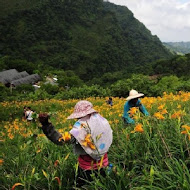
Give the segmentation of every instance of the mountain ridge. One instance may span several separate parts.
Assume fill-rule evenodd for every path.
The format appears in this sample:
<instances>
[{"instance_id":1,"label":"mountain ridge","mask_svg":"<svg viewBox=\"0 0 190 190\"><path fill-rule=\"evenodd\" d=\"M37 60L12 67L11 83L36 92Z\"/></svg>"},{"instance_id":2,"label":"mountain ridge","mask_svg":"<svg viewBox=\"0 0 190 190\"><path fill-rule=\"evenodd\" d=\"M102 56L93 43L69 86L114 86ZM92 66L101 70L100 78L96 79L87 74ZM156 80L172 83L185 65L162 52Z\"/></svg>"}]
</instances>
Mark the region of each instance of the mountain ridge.
<instances>
[{"instance_id":1,"label":"mountain ridge","mask_svg":"<svg viewBox=\"0 0 190 190\"><path fill-rule=\"evenodd\" d=\"M38 5L26 10L20 10L4 17L0 22L0 50L2 56L9 56L11 60L23 60L27 62L32 62L34 68L39 67L39 63L47 67L45 68L54 69L73 70L77 75L86 80L91 78L100 76L106 72L113 72L123 70L130 70L136 65L141 65L153 62L159 59L164 59L173 56L162 44L157 36L152 36L150 31L144 25L134 18L133 14L128 8L99 0L82 0L78 1L70 0L57 0L53 1L48 0L41 1ZM7 65L8 69L11 65Z\"/></svg>"},{"instance_id":2,"label":"mountain ridge","mask_svg":"<svg viewBox=\"0 0 190 190\"><path fill-rule=\"evenodd\" d=\"M186 54L190 53L190 41L186 42L182 42L184 41L180 42L163 42L164 45L169 49L179 54L181 53L182 54Z\"/></svg>"}]
</instances>

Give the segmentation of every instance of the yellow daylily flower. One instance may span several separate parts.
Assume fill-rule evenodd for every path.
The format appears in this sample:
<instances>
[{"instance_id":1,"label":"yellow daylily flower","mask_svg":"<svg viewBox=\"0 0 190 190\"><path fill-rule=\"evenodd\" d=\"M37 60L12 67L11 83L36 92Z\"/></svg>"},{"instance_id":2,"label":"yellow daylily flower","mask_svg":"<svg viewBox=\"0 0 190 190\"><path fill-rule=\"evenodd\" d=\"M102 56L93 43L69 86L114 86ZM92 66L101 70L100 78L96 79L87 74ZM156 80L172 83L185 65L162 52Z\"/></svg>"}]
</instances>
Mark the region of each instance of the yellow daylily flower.
<instances>
[{"instance_id":1,"label":"yellow daylily flower","mask_svg":"<svg viewBox=\"0 0 190 190\"><path fill-rule=\"evenodd\" d=\"M138 132L143 133L144 131L142 127L142 124L137 124L133 131L130 132L133 133Z\"/></svg>"},{"instance_id":2,"label":"yellow daylily flower","mask_svg":"<svg viewBox=\"0 0 190 190\"><path fill-rule=\"evenodd\" d=\"M161 120L164 119L165 119L163 115L159 112L155 112L157 113L154 113L154 117L156 117L156 118Z\"/></svg>"},{"instance_id":3,"label":"yellow daylily flower","mask_svg":"<svg viewBox=\"0 0 190 190\"><path fill-rule=\"evenodd\" d=\"M84 140L81 144L82 146L87 147L87 146L94 150L96 149L95 145L93 143L91 138L91 134L87 134Z\"/></svg>"}]
</instances>

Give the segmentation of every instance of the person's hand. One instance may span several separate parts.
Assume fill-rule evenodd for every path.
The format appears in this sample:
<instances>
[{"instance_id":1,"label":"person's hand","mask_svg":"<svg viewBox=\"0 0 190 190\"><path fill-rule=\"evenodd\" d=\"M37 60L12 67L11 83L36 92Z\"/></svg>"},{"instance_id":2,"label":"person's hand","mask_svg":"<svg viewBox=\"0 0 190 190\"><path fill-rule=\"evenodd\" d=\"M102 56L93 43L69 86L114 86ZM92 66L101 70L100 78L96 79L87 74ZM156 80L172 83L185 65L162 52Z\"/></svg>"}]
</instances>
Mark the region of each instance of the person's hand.
<instances>
[{"instance_id":1,"label":"person's hand","mask_svg":"<svg viewBox=\"0 0 190 190\"><path fill-rule=\"evenodd\" d=\"M39 118L40 123L43 125L50 123L48 122L49 116L47 113L40 113L38 118Z\"/></svg>"}]
</instances>

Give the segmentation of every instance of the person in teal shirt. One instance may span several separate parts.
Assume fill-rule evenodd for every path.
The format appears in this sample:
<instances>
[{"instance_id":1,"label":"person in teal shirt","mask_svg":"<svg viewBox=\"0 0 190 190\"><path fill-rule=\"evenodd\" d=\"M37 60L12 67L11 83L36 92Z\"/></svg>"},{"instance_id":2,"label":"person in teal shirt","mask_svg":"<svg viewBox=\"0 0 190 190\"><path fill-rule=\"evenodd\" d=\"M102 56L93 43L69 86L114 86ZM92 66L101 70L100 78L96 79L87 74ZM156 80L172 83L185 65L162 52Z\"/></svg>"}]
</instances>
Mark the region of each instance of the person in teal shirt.
<instances>
[{"instance_id":1,"label":"person in teal shirt","mask_svg":"<svg viewBox=\"0 0 190 190\"><path fill-rule=\"evenodd\" d=\"M144 94L140 93L139 94L136 90L132 90L129 92L129 96L127 97L127 101L124 106L124 111L123 115L124 123L127 124L135 124L135 121L130 117L128 112L130 111L130 108L135 107L139 107L139 109L145 116L149 116L149 114L144 105L142 105L140 99L138 98L144 96Z\"/></svg>"}]
</instances>

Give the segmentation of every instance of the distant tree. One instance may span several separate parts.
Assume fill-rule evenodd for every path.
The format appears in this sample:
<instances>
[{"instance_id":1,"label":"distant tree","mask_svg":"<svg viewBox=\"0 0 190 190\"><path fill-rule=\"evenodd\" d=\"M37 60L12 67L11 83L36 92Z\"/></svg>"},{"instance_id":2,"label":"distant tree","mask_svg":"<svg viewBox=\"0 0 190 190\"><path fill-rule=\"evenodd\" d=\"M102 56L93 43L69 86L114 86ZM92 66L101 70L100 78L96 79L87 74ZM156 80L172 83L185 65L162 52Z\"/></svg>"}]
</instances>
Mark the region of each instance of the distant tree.
<instances>
[{"instance_id":1,"label":"distant tree","mask_svg":"<svg viewBox=\"0 0 190 190\"><path fill-rule=\"evenodd\" d=\"M59 72L58 77L58 83L60 87L65 87L63 88L67 87L71 88L72 87L78 87L83 85L83 81L76 75L75 74L73 71L68 71L64 72L61 76Z\"/></svg>"},{"instance_id":2,"label":"distant tree","mask_svg":"<svg viewBox=\"0 0 190 190\"><path fill-rule=\"evenodd\" d=\"M34 64L25 60L19 59L15 59L12 57L7 57L4 61L5 68L3 69L15 69L19 71L19 72L26 71L31 74L32 74L36 67Z\"/></svg>"},{"instance_id":3,"label":"distant tree","mask_svg":"<svg viewBox=\"0 0 190 190\"><path fill-rule=\"evenodd\" d=\"M4 101L8 98L6 97L10 95L10 90L2 84L0 82L0 93L1 91L0 96L0 102Z\"/></svg>"},{"instance_id":4,"label":"distant tree","mask_svg":"<svg viewBox=\"0 0 190 190\"><path fill-rule=\"evenodd\" d=\"M50 95L54 95L58 93L59 91L59 87L56 85L46 84L42 84L44 85L41 85L40 89L46 92Z\"/></svg>"},{"instance_id":5,"label":"distant tree","mask_svg":"<svg viewBox=\"0 0 190 190\"><path fill-rule=\"evenodd\" d=\"M114 96L127 97L131 89L134 89L145 94L147 96L151 96L153 92L152 92L151 88L155 83L156 82L152 80L147 76L139 74L135 74L128 78L129 79L120 80L113 84L111 87L112 92Z\"/></svg>"},{"instance_id":6,"label":"distant tree","mask_svg":"<svg viewBox=\"0 0 190 190\"><path fill-rule=\"evenodd\" d=\"M161 78L159 82L155 85L151 87L151 89L154 93L155 96L160 96L164 93L163 92L171 93L169 92L175 92L181 89L182 89L182 83L178 77L176 76L166 76L162 78Z\"/></svg>"},{"instance_id":7,"label":"distant tree","mask_svg":"<svg viewBox=\"0 0 190 190\"><path fill-rule=\"evenodd\" d=\"M23 84L16 87L17 88L12 90L14 91L21 94L28 94L26 93L34 92L35 91L34 87L30 84Z\"/></svg>"}]
</instances>

